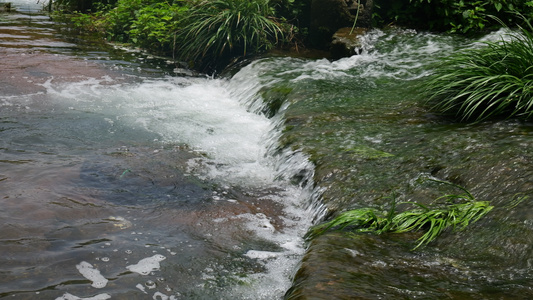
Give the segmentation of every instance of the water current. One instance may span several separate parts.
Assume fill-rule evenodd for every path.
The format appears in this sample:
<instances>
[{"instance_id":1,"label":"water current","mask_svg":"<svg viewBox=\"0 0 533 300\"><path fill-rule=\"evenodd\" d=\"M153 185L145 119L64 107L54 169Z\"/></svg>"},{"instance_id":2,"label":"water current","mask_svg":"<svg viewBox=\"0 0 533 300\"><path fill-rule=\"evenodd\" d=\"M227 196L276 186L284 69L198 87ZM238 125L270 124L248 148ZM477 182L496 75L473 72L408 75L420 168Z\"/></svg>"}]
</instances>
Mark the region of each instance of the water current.
<instances>
[{"instance_id":1,"label":"water current","mask_svg":"<svg viewBox=\"0 0 533 300\"><path fill-rule=\"evenodd\" d=\"M181 69L178 64L137 50L101 45L62 32L32 0L13 1L17 11L0 15L0 299L283 299L285 294L294 299L527 299L533 297L532 270L533 212L527 205L532 192L532 124L518 121L497 121L473 125L453 123L433 115L417 101L415 84L429 74L441 56L463 48L479 46L476 40L403 29L373 30L364 36L364 53L337 61L283 57L262 57L224 76L211 77ZM403 201L428 202L447 191L419 182L421 177L434 177L467 186L478 198L495 204L496 210L464 232L450 233L421 250L411 251L417 235L351 235L332 232L307 245L302 238L311 224L346 209L367 206L387 208L392 194ZM503 32L495 32L482 39L499 39ZM513 208L510 204L519 197L526 199Z\"/></svg>"}]
</instances>

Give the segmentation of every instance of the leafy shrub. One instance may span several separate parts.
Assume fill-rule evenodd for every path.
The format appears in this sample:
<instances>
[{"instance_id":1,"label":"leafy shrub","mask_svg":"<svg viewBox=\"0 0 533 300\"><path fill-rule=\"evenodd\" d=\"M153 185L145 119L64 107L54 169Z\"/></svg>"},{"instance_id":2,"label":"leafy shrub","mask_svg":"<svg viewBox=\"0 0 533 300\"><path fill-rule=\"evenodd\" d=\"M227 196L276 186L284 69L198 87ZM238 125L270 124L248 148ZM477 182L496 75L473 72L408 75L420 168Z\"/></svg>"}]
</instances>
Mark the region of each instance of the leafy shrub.
<instances>
[{"instance_id":1,"label":"leafy shrub","mask_svg":"<svg viewBox=\"0 0 533 300\"><path fill-rule=\"evenodd\" d=\"M462 33L474 33L485 29L492 26L500 26L500 24L487 16L496 16L507 24L514 24L516 20L511 12L520 12L529 20L533 19L533 1L529 0L478 0L474 1L460 0L383 0L376 4L377 19L386 24L391 23L417 28L439 31L444 31Z\"/></svg>"},{"instance_id":2,"label":"leafy shrub","mask_svg":"<svg viewBox=\"0 0 533 300\"><path fill-rule=\"evenodd\" d=\"M214 1L203 1L192 7L184 20L185 24L178 35L178 39L181 43L177 50L178 57L185 61L192 62L201 68L214 63L218 58L241 57L268 49L282 36L282 31L276 20L272 17L273 13L268 0L216 0Z\"/></svg>"},{"instance_id":3,"label":"leafy shrub","mask_svg":"<svg viewBox=\"0 0 533 300\"><path fill-rule=\"evenodd\" d=\"M128 32L130 40L138 46L151 49L155 51L172 53L175 47L176 37L176 33L179 29L180 20L188 10L185 6L170 5L166 3L156 3L142 8L135 13L136 18L132 21Z\"/></svg>"},{"instance_id":4,"label":"leafy shrub","mask_svg":"<svg viewBox=\"0 0 533 300\"><path fill-rule=\"evenodd\" d=\"M146 6L151 4L152 1L140 0L119 0L114 8L108 11L105 15L106 20L108 24L107 32L106 32L108 39L120 42L129 42L129 32L133 23L137 18L137 12Z\"/></svg>"},{"instance_id":5,"label":"leafy shrub","mask_svg":"<svg viewBox=\"0 0 533 300\"><path fill-rule=\"evenodd\" d=\"M479 121L492 117L513 117L529 119L533 114L533 27L529 26L529 31L523 28L518 32L509 33L506 39L496 42L487 42L485 47L470 49L451 56L443 61L442 65L437 68L434 75L424 85L425 93L436 111L456 116L464 121L470 120Z\"/></svg>"},{"instance_id":6,"label":"leafy shrub","mask_svg":"<svg viewBox=\"0 0 533 300\"><path fill-rule=\"evenodd\" d=\"M52 5L58 8L62 8L60 9L71 11L75 11L79 13L86 13L92 11L98 10L102 10L103 7L110 6L114 5L118 0L50 0Z\"/></svg>"}]
</instances>

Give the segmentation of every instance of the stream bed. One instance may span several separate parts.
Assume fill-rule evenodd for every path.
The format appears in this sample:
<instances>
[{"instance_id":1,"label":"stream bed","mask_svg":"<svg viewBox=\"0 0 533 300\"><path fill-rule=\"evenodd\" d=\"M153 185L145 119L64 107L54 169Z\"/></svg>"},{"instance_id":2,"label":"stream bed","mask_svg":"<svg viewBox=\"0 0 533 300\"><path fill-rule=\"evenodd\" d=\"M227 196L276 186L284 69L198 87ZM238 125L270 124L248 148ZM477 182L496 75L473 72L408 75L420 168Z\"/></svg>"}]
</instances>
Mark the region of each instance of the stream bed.
<instances>
[{"instance_id":1,"label":"stream bed","mask_svg":"<svg viewBox=\"0 0 533 300\"><path fill-rule=\"evenodd\" d=\"M443 56L467 47L479 46L477 40L398 29L373 30L364 36L364 53L335 61L273 56L260 58L216 78L188 72L175 63L138 50L102 45L63 33L31 0L13 1L16 12L0 14L0 298L13 299L379 299L531 299L533 295L533 210L529 206L533 192L533 123L506 120L470 124L456 123L432 114L421 102L416 88ZM496 209L461 232L447 232L430 244L413 252L419 233L374 235L331 232L306 243L304 236L310 226L348 209L368 207L388 210L393 200L430 204L439 196L457 191L423 180L431 177L466 187L478 200L489 201ZM500 31L481 39L500 39Z\"/></svg>"}]
</instances>

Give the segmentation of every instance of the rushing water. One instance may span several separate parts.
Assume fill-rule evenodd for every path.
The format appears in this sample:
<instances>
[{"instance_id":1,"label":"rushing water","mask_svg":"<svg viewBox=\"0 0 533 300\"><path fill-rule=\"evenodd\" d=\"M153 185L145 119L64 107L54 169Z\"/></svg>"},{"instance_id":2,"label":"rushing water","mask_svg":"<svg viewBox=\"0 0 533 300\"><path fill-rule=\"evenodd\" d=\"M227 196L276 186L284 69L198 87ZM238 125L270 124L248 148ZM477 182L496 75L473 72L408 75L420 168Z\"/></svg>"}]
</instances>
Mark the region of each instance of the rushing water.
<instances>
[{"instance_id":1,"label":"rushing water","mask_svg":"<svg viewBox=\"0 0 533 300\"><path fill-rule=\"evenodd\" d=\"M29 9L24 12L5 15L0 28L3 37L0 43L4 64L0 102L1 146L0 174L2 196L0 246L1 259L0 297L23 299L76 299L80 298L107 299L263 299L281 298L290 285L290 278L304 250L301 238L310 222L303 204L308 197L304 188L289 182L290 173L279 174L280 163L289 164L296 170L308 168L305 157L289 153L273 156L268 152L277 144L277 131L272 120L247 110L243 100L253 94L254 78L243 82L203 77L184 77L168 76L174 68L159 69L157 64L145 63L146 55L134 54L131 62L117 60L108 53L67 42L54 30L50 21Z\"/></svg>"},{"instance_id":2,"label":"rushing water","mask_svg":"<svg viewBox=\"0 0 533 300\"><path fill-rule=\"evenodd\" d=\"M222 78L194 76L173 63L136 51L93 45L85 40L61 34L47 17L38 13L39 4L17 1L17 13L0 15L0 179L0 299L281 299L290 288L287 296L296 299L410 299L527 299L533 297L531 209L527 205L532 192L531 137L533 133L530 123L511 121L488 122L476 125L456 124L434 116L417 102L415 84L429 74L442 55L477 44L462 38L403 30L374 30L364 36L365 51L360 55L335 61L277 57L261 58ZM400 200L428 203L448 191L419 179L430 176L466 186L478 199L491 201L496 210L463 232L448 233L423 249L412 251L417 235L369 235L327 234L306 245L302 239L309 226L325 217L353 207L389 207L392 195ZM520 196L526 198L514 208L509 204ZM494 40L502 34L497 32L484 38Z\"/></svg>"}]
</instances>

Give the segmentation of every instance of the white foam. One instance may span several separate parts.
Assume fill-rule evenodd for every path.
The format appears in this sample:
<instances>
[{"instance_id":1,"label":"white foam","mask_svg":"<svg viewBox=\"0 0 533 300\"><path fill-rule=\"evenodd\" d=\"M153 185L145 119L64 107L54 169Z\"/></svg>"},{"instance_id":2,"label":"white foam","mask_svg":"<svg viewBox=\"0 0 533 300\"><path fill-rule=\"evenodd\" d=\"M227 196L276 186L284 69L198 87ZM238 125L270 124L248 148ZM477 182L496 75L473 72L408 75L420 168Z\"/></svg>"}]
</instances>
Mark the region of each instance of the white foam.
<instances>
[{"instance_id":1,"label":"white foam","mask_svg":"<svg viewBox=\"0 0 533 300\"><path fill-rule=\"evenodd\" d=\"M253 259L265 259L274 258L280 256L281 253L277 252L265 251L254 250L250 250L244 255L246 256Z\"/></svg>"},{"instance_id":2,"label":"white foam","mask_svg":"<svg viewBox=\"0 0 533 300\"><path fill-rule=\"evenodd\" d=\"M43 84L49 94L57 95L57 101L64 101L67 106L76 111L86 111L98 114L107 125L109 134L114 135L121 126L144 131L159 135L158 141L171 144L184 143L195 151L207 154L204 158L191 161L191 172L230 184L250 185L263 185L271 183L275 176L267 155L264 142L272 128L271 122L265 117L249 111L234 97L228 89L229 81L221 79L195 78L170 78L162 80L147 80L140 84L126 86L110 84L108 78L90 79L62 86L55 85L52 79Z\"/></svg>"},{"instance_id":3,"label":"white foam","mask_svg":"<svg viewBox=\"0 0 533 300\"><path fill-rule=\"evenodd\" d=\"M169 296L160 292L155 292L152 298L155 300L176 300L177 298L173 295Z\"/></svg>"},{"instance_id":4,"label":"white foam","mask_svg":"<svg viewBox=\"0 0 533 300\"><path fill-rule=\"evenodd\" d=\"M127 266L126 268L131 271L142 275L146 275L150 274L150 272L156 271L160 269L160 262L166 259L166 257L162 255L158 254L156 254L156 255L142 259L136 264Z\"/></svg>"},{"instance_id":5,"label":"white foam","mask_svg":"<svg viewBox=\"0 0 533 300\"><path fill-rule=\"evenodd\" d=\"M112 296L106 293L96 295L92 297L84 298L79 297L71 294L70 293L66 293L62 296L55 299L58 300L104 300L112 298L110 297Z\"/></svg>"},{"instance_id":6,"label":"white foam","mask_svg":"<svg viewBox=\"0 0 533 300\"><path fill-rule=\"evenodd\" d=\"M475 42L471 44L475 47L481 46L485 46L485 43L489 42L494 42L509 41L513 39L513 35L519 34L519 32L514 31L508 28L500 28L499 30L495 31L492 32L484 36L476 42Z\"/></svg>"},{"instance_id":7,"label":"white foam","mask_svg":"<svg viewBox=\"0 0 533 300\"><path fill-rule=\"evenodd\" d=\"M92 286L96 288L103 288L107 285L108 281L105 277L101 275L100 271L92 266L90 263L83 261L82 262L76 265L76 267L81 274L87 279L92 281Z\"/></svg>"},{"instance_id":8,"label":"white foam","mask_svg":"<svg viewBox=\"0 0 533 300\"><path fill-rule=\"evenodd\" d=\"M94 139L116 138L123 128L145 134L155 143L186 144L192 149L203 154L201 158L188 161L189 173L198 177L212 179L224 186L238 186L244 189L249 188L272 189L273 193L267 196L269 200L278 201L284 208L275 225L265 214L245 214L233 217L242 220L244 230L248 230L254 234L251 239L260 238L282 246L280 253L252 249L245 258L266 258L260 261L267 271L249 276L251 284L227 288L228 298L237 295L268 294L267 298L258 296L254 299L271 299L272 295L281 296L290 285L290 276L303 250L303 236L312 216L299 205L310 197L302 188L289 183L293 173L300 175L302 167L310 180L312 176L312 166L302 153L292 153L289 149L273 157L268 154L276 151L277 132L276 123L250 108L261 101L249 106L250 98L262 87L275 81L265 76L267 84L251 74L259 72L253 69L245 68L238 75L239 80L196 78L171 78L145 81L139 84L115 85L106 78L88 80L64 85L58 84L51 80L44 84L48 94L52 94L55 102L71 113L87 112L91 118L100 118L103 130L83 133ZM140 260L137 264L126 266L129 271L144 275L160 269L163 256L153 256ZM131 222L115 215L105 220L121 229L131 227ZM227 197L218 195L221 200ZM136 134L134 138L143 138Z\"/></svg>"},{"instance_id":9,"label":"white foam","mask_svg":"<svg viewBox=\"0 0 533 300\"><path fill-rule=\"evenodd\" d=\"M139 284L136 285L136 289L137 288L144 293L147 294L146 289L143 285L139 283Z\"/></svg>"},{"instance_id":10,"label":"white foam","mask_svg":"<svg viewBox=\"0 0 533 300\"><path fill-rule=\"evenodd\" d=\"M302 61L288 60L287 67L277 74L283 76L294 82L312 80L333 80L344 79L354 81L364 79L393 78L403 80L413 80L430 74L423 66L444 53L451 53L455 48L452 38L448 39L438 35L410 30L383 31L376 29L370 31L362 37L363 51L359 54L333 61L325 59ZM382 41L386 41L386 48L382 46ZM394 45L394 49L388 49L389 45Z\"/></svg>"}]
</instances>

